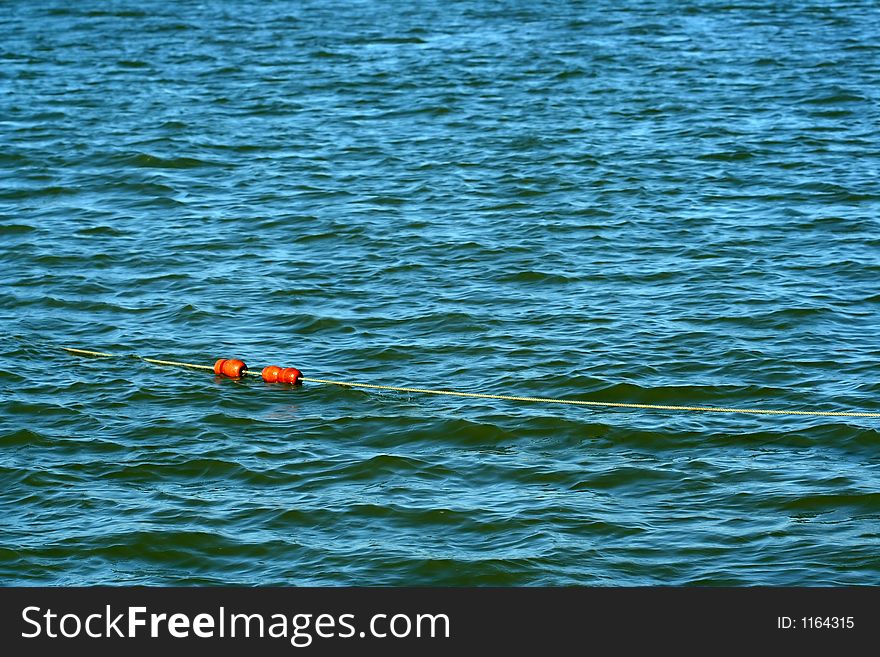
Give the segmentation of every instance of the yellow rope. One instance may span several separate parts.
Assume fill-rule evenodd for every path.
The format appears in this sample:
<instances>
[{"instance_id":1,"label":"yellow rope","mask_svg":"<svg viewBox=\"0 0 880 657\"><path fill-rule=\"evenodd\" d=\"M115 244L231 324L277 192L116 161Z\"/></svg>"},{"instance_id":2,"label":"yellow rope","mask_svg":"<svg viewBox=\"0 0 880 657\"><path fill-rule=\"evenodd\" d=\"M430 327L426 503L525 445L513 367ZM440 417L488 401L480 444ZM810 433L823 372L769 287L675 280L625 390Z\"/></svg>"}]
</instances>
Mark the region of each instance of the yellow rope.
<instances>
[{"instance_id":1,"label":"yellow rope","mask_svg":"<svg viewBox=\"0 0 880 657\"><path fill-rule=\"evenodd\" d=\"M119 354L114 354L103 352L94 351L76 348L62 347L62 349L71 353L86 355L105 357L119 357Z\"/></svg>"},{"instance_id":2,"label":"yellow rope","mask_svg":"<svg viewBox=\"0 0 880 657\"><path fill-rule=\"evenodd\" d=\"M199 365L173 361L168 361L141 357L145 362L162 365L173 366L177 366L195 369L205 370L213 372L214 370L213 366Z\"/></svg>"},{"instance_id":3,"label":"yellow rope","mask_svg":"<svg viewBox=\"0 0 880 657\"><path fill-rule=\"evenodd\" d=\"M302 381L344 387L451 396L470 398L525 402L549 403L586 406L674 411L751 414L764 415L784 415L838 417L861 417L880 418L880 412L834 411L788 410L669 405L592 401L480 393L398 386L339 381L307 377L302 377ZM214 367L174 361L168 361L135 356L143 361L155 364L175 366L212 371ZM118 357L120 355L81 349L62 347L66 351L78 354L103 357ZM246 375L260 376L260 372L247 370Z\"/></svg>"},{"instance_id":4,"label":"yellow rope","mask_svg":"<svg viewBox=\"0 0 880 657\"><path fill-rule=\"evenodd\" d=\"M213 371L213 366L201 365L175 361L169 361L150 358L139 356L134 357L149 363L171 366L176 366L194 369ZM75 348L62 347L62 349L71 353L101 357L119 358L121 355Z\"/></svg>"}]
</instances>

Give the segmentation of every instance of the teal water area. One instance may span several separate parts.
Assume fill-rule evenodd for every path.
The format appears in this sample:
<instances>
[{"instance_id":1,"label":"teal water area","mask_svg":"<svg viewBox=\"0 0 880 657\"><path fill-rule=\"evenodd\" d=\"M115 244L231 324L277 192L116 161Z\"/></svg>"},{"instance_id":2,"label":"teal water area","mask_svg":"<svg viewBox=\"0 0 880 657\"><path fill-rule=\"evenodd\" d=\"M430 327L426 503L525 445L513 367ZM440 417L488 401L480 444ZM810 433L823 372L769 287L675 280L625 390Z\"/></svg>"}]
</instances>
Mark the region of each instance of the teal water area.
<instances>
[{"instance_id":1,"label":"teal water area","mask_svg":"<svg viewBox=\"0 0 880 657\"><path fill-rule=\"evenodd\" d=\"M880 579L880 421L871 418L769 417L562 407L306 385L298 389L145 364L135 359L84 359L57 350L63 345L209 364L221 357L300 367L307 376L505 394L644 403L880 412L880 9L875 2L670 0L568 2L463 0L458 2L20 1L0 4L0 582L5 584L586 585L876 585Z\"/></svg>"}]
</instances>

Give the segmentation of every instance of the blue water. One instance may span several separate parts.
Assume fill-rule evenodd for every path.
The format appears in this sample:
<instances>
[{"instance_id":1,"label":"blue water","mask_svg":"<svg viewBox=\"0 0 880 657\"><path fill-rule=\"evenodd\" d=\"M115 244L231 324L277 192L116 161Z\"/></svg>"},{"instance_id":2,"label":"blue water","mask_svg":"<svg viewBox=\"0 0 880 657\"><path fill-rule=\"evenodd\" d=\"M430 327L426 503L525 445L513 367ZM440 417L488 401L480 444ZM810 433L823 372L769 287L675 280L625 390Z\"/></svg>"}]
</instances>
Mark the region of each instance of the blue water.
<instances>
[{"instance_id":1,"label":"blue water","mask_svg":"<svg viewBox=\"0 0 880 657\"><path fill-rule=\"evenodd\" d=\"M868 418L735 415L574 407L349 389L312 383L292 388L121 359L80 359L57 349L62 345L208 364L221 357L298 367L311 377L494 393L615 402L880 412L880 7L874 2L669 0L572 2L462 0L458 2L19 1L0 4L0 244L0 582L5 584L812 585L880 583L880 420Z\"/></svg>"}]
</instances>

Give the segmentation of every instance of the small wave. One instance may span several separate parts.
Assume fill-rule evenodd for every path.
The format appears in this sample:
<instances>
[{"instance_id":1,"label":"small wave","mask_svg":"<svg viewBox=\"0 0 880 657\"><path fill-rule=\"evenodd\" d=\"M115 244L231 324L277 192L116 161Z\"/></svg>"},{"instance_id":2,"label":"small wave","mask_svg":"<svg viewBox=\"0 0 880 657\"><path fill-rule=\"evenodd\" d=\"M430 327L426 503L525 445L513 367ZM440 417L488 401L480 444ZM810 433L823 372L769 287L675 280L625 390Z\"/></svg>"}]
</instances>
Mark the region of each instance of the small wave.
<instances>
[{"instance_id":1,"label":"small wave","mask_svg":"<svg viewBox=\"0 0 880 657\"><path fill-rule=\"evenodd\" d=\"M822 493L796 497L792 497L781 503L781 508L792 511L815 511L822 512L846 509L851 512L875 514L880 513L880 492L868 492L864 493Z\"/></svg>"},{"instance_id":2,"label":"small wave","mask_svg":"<svg viewBox=\"0 0 880 657\"><path fill-rule=\"evenodd\" d=\"M133 10L128 9L124 10L111 11L105 10L91 10L84 12L84 15L92 18L103 17L126 18L147 18L148 16L147 12L142 10Z\"/></svg>"},{"instance_id":3,"label":"small wave","mask_svg":"<svg viewBox=\"0 0 880 657\"><path fill-rule=\"evenodd\" d=\"M130 68L135 69L148 68L150 65L146 62L139 60L117 60L117 65L122 68Z\"/></svg>"},{"instance_id":4,"label":"small wave","mask_svg":"<svg viewBox=\"0 0 880 657\"><path fill-rule=\"evenodd\" d=\"M865 96L845 90L836 90L802 99L800 103L811 105L829 105L843 103L857 103L864 102L868 100Z\"/></svg>"},{"instance_id":5,"label":"small wave","mask_svg":"<svg viewBox=\"0 0 880 657\"><path fill-rule=\"evenodd\" d=\"M751 151L743 150L735 150L733 151L721 151L700 155L696 158L703 161L734 162L744 161L752 159L754 155Z\"/></svg>"},{"instance_id":6,"label":"small wave","mask_svg":"<svg viewBox=\"0 0 880 657\"><path fill-rule=\"evenodd\" d=\"M55 441L31 429L23 428L6 433L0 436L0 446L9 447L28 445L48 446L54 444ZM20 409L19 413L23 411L27 414L27 409Z\"/></svg>"},{"instance_id":7,"label":"small wave","mask_svg":"<svg viewBox=\"0 0 880 657\"><path fill-rule=\"evenodd\" d=\"M93 226L79 229L76 233L77 235L88 236L97 236L120 237L129 235L129 233L114 227L106 225L102 225L98 226Z\"/></svg>"},{"instance_id":8,"label":"small wave","mask_svg":"<svg viewBox=\"0 0 880 657\"><path fill-rule=\"evenodd\" d=\"M103 477L113 480L122 480L132 482L149 482L195 480L201 481L215 479L244 480L248 479L248 470L240 464L230 461L208 458L200 458L187 460L174 459L167 462L108 465Z\"/></svg>"},{"instance_id":9,"label":"small wave","mask_svg":"<svg viewBox=\"0 0 880 657\"><path fill-rule=\"evenodd\" d=\"M0 235L15 235L35 232L38 230L33 226L25 224L10 223L8 224L0 224Z\"/></svg>"},{"instance_id":10,"label":"small wave","mask_svg":"<svg viewBox=\"0 0 880 657\"><path fill-rule=\"evenodd\" d=\"M108 163L118 166L130 166L144 168L169 169L189 169L206 167L221 166L221 163L207 160L184 156L167 158L144 153L131 153L127 154L118 154L108 158Z\"/></svg>"},{"instance_id":11,"label":"small wave","mask_svg":"<svg viewBox=\"0 0 880 657\"><path fill-rule=\"evenodd\" d=\"M677 470L639 467L620 467L610 471L598 473L571 486L570 490L587 490L623 488L632 488L638 486L645 486L652 490L661 482L667 482L661 485L668 489L671 483L676 487L683 487L693 492L693 484Z\"/></svg>"},{"instance_id":12,"label":"small wave","mask_svg":"<svg viewBox=\"0 0 880 657\"><path fill-rule=\"evenodd\" d=\"M577 277L571 277L560 274L538 271L529 270L503 274L494 277L496 281L504 283L538 283L560 285L576 283L581 280Z\"/></svg>"}]
</instances>

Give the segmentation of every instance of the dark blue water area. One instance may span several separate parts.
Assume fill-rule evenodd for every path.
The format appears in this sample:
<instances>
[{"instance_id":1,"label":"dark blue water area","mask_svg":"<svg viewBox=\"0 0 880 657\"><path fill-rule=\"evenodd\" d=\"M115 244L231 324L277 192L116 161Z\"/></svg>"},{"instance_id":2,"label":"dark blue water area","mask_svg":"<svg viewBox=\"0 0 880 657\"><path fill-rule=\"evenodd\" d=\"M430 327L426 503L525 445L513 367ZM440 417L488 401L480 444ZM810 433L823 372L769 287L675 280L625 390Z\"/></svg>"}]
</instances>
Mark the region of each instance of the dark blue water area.
<instances>
[{"instance_id":1,"label":"dark blue water area","mask_svg":"<svg viewBox=\"0 0 880 657\"><path fill-rule=\"evenodd\" d=\"M880 419L865 417L754 415L555 405L356 389L313 383L297 388L144 363L134 354L209 365L222 356L301 368L309 378L620 403L880 413L880 8L874 1L622 1L294 2L242 0L193 2L19 1L0 4L0 582L6 584L581 585L834 585L880 583ZM60 345L122 354L113 359L75 357Z\"/></svg>"}]
</instances>

